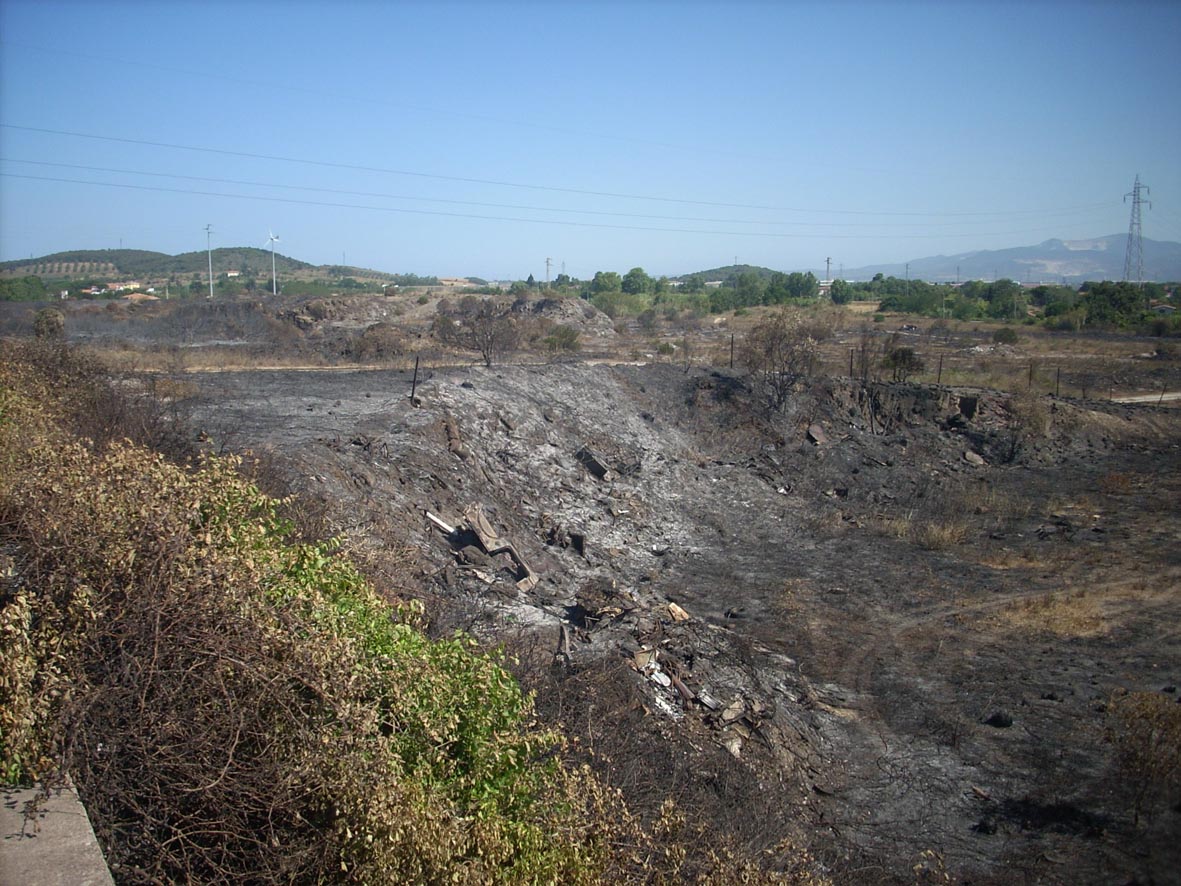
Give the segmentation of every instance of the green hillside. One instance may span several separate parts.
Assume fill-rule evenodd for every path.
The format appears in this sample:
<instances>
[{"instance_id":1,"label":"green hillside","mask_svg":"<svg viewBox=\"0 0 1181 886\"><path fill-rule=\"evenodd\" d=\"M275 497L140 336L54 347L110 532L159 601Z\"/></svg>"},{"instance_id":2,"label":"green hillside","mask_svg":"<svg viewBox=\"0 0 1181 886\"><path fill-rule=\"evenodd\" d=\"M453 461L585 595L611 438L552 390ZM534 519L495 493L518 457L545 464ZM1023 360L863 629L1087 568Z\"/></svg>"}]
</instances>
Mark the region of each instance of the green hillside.
<instances>
[{"instance_id":1,"label":"green hillside","mask_svg":"<svg viewBox=\"0 0 1181 886\"><path fill-rule=\"evenodd\" d=\"M699 277L708 281L724 281L744 273L752 273L763 279L768 279L773 275L780 272L766 267L743 264L734 264L736 265L725 266L694 272L669 279L682 281L689 277Z\"/></svg>"},{"instance_id":2,"label":"green hillside","mask_svg":"<svg viewBox=\"0 0 1181 886\"><path fill-rule=\"evenodd\" d=\"M47 278L69 279L75 277L100 278L141 277L155 278L207 272L209 257L206 251L194 251L173 256L153 251L124 249L66 251L31 259L0 263L0 276L21 276L34 275ZM235 269L245 274L269 275L271 268L271 253L263 248L217 248L211 252L215 274ZM282 273L314 269L312 265L276 253L275 260L277 269Z\"/></svg>"}]
</instances>

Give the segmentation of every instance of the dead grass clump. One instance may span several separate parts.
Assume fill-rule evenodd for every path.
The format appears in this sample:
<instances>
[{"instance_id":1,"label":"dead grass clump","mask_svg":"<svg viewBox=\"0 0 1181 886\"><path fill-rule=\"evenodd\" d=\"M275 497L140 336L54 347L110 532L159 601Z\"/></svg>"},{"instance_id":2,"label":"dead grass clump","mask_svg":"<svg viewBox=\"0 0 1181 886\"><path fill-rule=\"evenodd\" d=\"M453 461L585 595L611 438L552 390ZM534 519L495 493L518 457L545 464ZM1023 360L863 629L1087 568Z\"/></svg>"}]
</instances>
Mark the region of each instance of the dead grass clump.
<instances>
[{"instance_id":1,"label":"dead grass clump","mask_svg":"<svg viewBox=\"0 0 1181 886\"><path fill-rule=\"evenodd\" d=\"M1133 796L1134 821L1138 824L1142 813L1154 807L1157 801L1175 802L1181 790L1181 707L1173 697L1154 692L1131 692L1114 696L1108 707L1108 738L1114 744L1121 771Z\"/></svg>"},{"instance_id":2,"label":"dead grass clump","mask_svg":"<svg viewBox=\"0 0 1181 886\"><path fill-rule=\"evenodd\" d=\"M957 521L923 523L916 526L912 526L911 535L912 540L922 548L934 551L943 550L963 544L969 538L969 529L966 523Z\"/></svg>"},{"instance_id":3,"label":"dead grass clump","mask_svg":"<svg viewBox=\"0 0 1181 886\"><path fill-rule=\"evenodd\" d=\"M1062 637L1092 637L1107 633L1109 625L1097 600L1083 589L1070 592L1049 593L1043 596L1029 598L1011 603L1000 612L1000 617L1008 626L1023 630L1052 634Z\"/></svg>"},{"instance_id":4,"label":"dead grass clump","mask_svg":"<svg viewBox=\"0 0 1181 886\"><path fill-rule=\"evenodd\" d=\"M890 537L909 542L930 551L945 550L965 543L970 536L970 528L966 521L948 518L933 518L917 515L912 512L903 515L879 516L875 522L882 533Z\"/></svg>"}]
</instances>

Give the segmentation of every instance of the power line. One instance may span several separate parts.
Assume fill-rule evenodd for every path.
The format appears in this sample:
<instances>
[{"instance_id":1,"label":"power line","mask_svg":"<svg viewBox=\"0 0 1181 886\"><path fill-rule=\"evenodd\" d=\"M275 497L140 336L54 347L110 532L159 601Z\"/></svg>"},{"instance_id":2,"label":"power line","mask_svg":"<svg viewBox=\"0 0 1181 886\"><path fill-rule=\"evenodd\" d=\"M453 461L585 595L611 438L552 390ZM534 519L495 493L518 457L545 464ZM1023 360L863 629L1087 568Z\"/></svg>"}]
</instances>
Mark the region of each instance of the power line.
<instances>
[{"instance_id":1,"label":"power line","mask_svg":"<svg viewBox=\"0 0 1181 886\"><path fill-rule=\"evenodd\" d=\"M396 207L379 206L256 195L241 194L53 177L0 172L0 177L71 184L78 184L132 190L313 206L482 220L503 221L533 224L664 233L788 239L927 239L929 234L876 234L800 233L671 228L599 223L556 219L541 219ZM1037 228L1020 231L948 233L942 236L951 237L1014 236L1045 233L1048 229Z\"/></svg>"},{"instance_id":2,"label":"power line","mask_svg":"<svg viewBox=\"0 0 1181 886\"><path fill-rule=\"evenodd\" d=\"M972 217L1005 215L1024 216L1045 214L1046 210L1021 210L958 212L927 212L892 210L846 210L791 207L701 200L594 190L430 173L259 153L110 136L5 123L0 123L0 127L22 131L177 150L314 166L472 184L480 184L558 193L692 205L785 212L851 215L927 217ZM1103 203L1067 209L1101 208L1110 205Z\"/></svg>"},{"instance_id":3,"label":"power line","mask_svg":"<svg viewBox=\"0 0 1181 886\"><path fill-rule=\"evenodd\" d=\"M952 222L844 222L788 221L663 215L513 204L428 197L278 183L254 180L235 179L97 166L15 158L0 157L0 162L159 178L333 194L347 196L403 200L441 204L625 218L710 223L764 225L779 227L794 226L841 228L876 228L906 226L923 228L994 224L996 220L980 219ZM1076 215L1074 210L1046 211L1045 217ZM1106 209L1117 204L1098 204Z\"/></svg>"}]
</instances>

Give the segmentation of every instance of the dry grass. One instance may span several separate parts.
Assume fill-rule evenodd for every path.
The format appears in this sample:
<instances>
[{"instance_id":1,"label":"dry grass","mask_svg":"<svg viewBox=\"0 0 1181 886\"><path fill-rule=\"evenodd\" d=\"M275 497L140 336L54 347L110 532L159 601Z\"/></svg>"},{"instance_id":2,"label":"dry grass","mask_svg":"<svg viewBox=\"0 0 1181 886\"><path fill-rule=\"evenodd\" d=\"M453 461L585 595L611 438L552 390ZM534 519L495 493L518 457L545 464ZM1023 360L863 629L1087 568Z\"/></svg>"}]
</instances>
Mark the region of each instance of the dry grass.
<instances>
[{"instance_id":1,"label":"dry grass","mask_svg":"<svg viewBox=\"0 0 1181 886\"><path fill-rule=\"evenodd\" d=\"M1106 634L1111 627L1096 598L1085 590L1080 589L1072 591L1054 592L1041 596L1013 602L1000 611L999 619L1009 628L1040 633L1049 633L1061 637L1093 637Z\"/></svg>"},{"instance_id":2,"label":"dry grass","mask_svg":"<svg viewBox=\"0 0 1181 886\"><path fill-rule=\"evenodd\" d=\"M875 524L883 534L903 541L908 541L926 550L934 551L945 550L961 545L970 537L970 527L966 521L955 519L931 519L919 517L912 513L898 516L880 516L875 520Z\"/></svg>"}]
</instances>

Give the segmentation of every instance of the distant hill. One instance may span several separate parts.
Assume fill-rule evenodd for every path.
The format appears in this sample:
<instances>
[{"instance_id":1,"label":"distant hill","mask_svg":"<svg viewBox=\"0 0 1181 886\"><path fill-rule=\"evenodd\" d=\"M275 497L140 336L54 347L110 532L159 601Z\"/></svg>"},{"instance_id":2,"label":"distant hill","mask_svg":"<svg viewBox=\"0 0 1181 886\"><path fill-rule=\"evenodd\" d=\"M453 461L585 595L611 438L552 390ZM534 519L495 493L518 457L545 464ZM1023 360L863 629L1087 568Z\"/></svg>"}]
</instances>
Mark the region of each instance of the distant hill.
<instances>
[{"instance_id":1,"label":"distant hill","mask_svg":"<svg viewBox=\"0 0 1181 886\"><path fill-rule=\"evenodd\" d=\"M768 278L778 272L773 269L745 264L734 264L736 265L725 266L708 269L670 278L675 281L682 281L689 276L699 276L708 281L724 281L743 273L753 273L764 279Z\"/></svg>"},{"instance_id":2,"label":"distant hill","mask_svg":"<svg viewBox=\"0 0 1181 886\"><path fill-rule=\"evenodd\" d=\"M207 273L209 257L206 251L184 253L174 256L152 251L128 249L66 251L31 259L0 263L0 276L36 275L45 278L73 278L114 279L122 277L162 277L200 273ZM248 248L219 248L212 251L215 273L233 270L246 274L269 275L271 270L271 253L265 249ZM313 268L315 266L275 253L276 269L286 273Z\"/></svg>"},{"instance_id":3,"label":"distant hill","mask_svg":"<svg viewBox=\"0 0 1181 886\"><path fill-rule=\"evenodd\" d=\"M1076 284L1089 280L1122 280L1127 240L1126 233L1085 240L1047 240L1037 245L913 259L909 262L909 273L912 278L935 282L975 279L1007 278L1020 282L1044 282ZM1181 280L1181 243L1151 240L1143 238L1144 280L1164 282ZM903 277L906 273L906 264L885 264L846 269L844 275L848 280L868 280L878 273L888 276Z\"/></svg>"}]
</instances>

